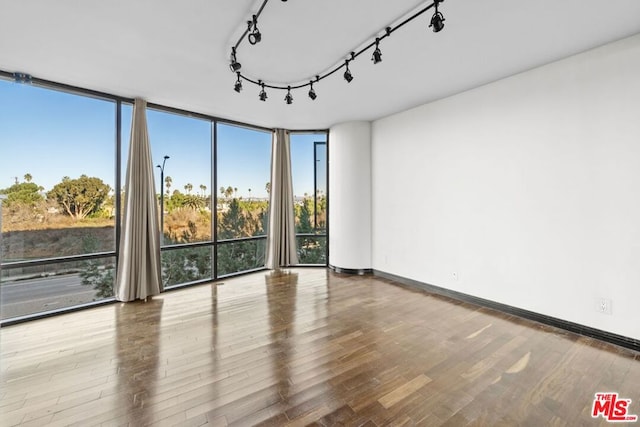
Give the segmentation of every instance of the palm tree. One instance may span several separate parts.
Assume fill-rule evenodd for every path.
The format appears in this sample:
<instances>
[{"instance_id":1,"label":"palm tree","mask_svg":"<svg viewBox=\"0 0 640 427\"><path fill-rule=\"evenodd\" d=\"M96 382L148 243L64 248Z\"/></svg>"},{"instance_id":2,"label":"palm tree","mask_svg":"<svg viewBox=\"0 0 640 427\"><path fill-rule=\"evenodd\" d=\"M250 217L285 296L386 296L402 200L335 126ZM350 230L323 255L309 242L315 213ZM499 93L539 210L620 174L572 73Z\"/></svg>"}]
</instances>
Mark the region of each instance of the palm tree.
<instances>
[{"instance_id":1,"label":"palm tree","mask_svg":"<svg viewBox=\"0 0 640 427\"><path fill-rule=\"evenodd\" d=\"M233 194L234 189L230 186L229 186L224 190L224 194L226 198L230 198Z\"/></svg>"},{"instance_id":2,"label":"palm tree","mask_svg":"<svg viewBox=\"0 0 640 427\"><path fill-rule=\"evenodd\" d=\"M191 183L187 183L184 187L185 190L188 194L193 189L193 185Z\"/></svg>"},{"instance_id":3,"label":"palm tree","mask_svg":"<svg viewBox=\"0 0 640 427\"><path fill-rule=\"evenodd\" d=\"M196 195L189 195L185 197L184 202L184 206L196 210L194 209L199 209L203 207L204 206L204 202L202 198L201 198Z\"/></svg>"},{"instance_id":4,"label":"palm tree","mask_svg":"<svg viewBox=\"0 0 640 427\"><path fill-rule=\"evenodd\" d=\"M206 193L207 187L207 186L202 184L198 187L200 188L202 192L202 196L204 197Z\"/></svg>"},{"instance_id":5,"label":"palm tree","mask_svg":"<svg viewBox=\"0 0 640 427\"><path fill-rule=\"evenodd\" d=\"M24 176L24 180L28 183L31 182L32 178L32 175L30 173L26 173Z\"/></svg>"}]
</instances>

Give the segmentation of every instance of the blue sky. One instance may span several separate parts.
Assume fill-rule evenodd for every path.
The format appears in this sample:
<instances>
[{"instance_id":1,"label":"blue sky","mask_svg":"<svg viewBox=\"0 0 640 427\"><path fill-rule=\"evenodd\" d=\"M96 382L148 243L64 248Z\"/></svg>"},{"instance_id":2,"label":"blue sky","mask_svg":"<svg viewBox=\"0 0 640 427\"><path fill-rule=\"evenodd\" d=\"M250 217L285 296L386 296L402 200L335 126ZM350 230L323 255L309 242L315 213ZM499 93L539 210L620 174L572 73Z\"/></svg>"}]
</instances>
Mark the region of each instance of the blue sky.
<instances>
[{"instance_id":1,"label":"blue sky","mask_svg":"<svg viewBox=\"0 0 640 427\"><path fill-rule=\"evenodd\" d=\"M113 188L115 183L115 129L116 103L0 80L0 189L12 185L16 178L22 182L26 173L31 173L34 182L49 190L65 176L76 178L83 174L99 177ZM207 121L148 109L147 118L154 165L161 164L165 154L171 157L165 162L165 176L171 176L173 181L170 191L177 189L185 193L184 186L189 183L193 185L192 193L202 193L201 185L206 186L206 195L211 193L211 124ZM218 187L231 186L238 189L237 195L245 197L266 197L265 184L269 181L271 140L271 133L223 124L218 125ZM294 184L294 193L299 196L313 192L313 141L325 141L325 134L293 134L291 147ZM122 129L122 175L124 179L128 150L132 106L124 106ZM155 167L157 191L160 191L160 169Z\"/></svg>"}]
</instances>

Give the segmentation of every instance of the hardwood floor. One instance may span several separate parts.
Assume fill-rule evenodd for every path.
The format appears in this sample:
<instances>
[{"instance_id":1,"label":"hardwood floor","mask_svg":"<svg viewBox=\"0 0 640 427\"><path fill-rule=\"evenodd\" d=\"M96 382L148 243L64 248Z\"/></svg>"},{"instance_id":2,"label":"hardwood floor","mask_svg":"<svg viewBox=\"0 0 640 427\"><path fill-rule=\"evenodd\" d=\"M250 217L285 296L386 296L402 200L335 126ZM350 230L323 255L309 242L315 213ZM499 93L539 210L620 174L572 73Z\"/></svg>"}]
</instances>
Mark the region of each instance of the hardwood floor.
<instances>
[{"instance_id":1,"label":"hardwood floor","mask_svg":"<svg viewBox=\"0 0 640 427\"><path fill-rule=\"evenodd\" d=\"M1 362L0 425L26 425L114 425L268 425L424 425L429 426L500 425L606 425L604 418L592 419L591 409L595 393L611 391L631 400L630 413L640 415L640 354L632 351L486 309L394 285L390 281L369 276L343 276L321 269L296 269L284 274L260 273L166 293L147 302L110 305L0 329Z\"/></svg>"}]
</instances>

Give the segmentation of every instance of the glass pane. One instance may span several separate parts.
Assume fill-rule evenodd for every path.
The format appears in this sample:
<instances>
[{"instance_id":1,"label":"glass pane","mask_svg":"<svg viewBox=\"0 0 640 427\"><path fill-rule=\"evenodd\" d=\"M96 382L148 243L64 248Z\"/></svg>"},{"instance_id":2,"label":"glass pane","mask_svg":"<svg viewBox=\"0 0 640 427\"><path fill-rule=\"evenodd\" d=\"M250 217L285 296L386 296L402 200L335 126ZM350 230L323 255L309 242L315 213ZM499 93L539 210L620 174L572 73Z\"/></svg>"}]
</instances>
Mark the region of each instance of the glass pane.
<instances>
[{"instance_id":1,"label":"glass pane","mask_svg":"<svg viewBox=\"0 0 640 427\"><path fill-rule=\"evenodd\" d=\"M326 264L326 236L296 236L297 244L297 252L299 260L299 264Z\"/></svg>"},{"instance_id":2,"label":"glass pane","mask_svg":"<svg viewBox=\"0 0 640 427\"><path fill-rule=\"evenodd\" d=\"M314 142L315 158L315 173L316 179L314 207L314 219L316 232L326 233L326 227L327 185L327 152L326 135L322 134L325 137L323 142L320 137Z\"/></svg>"},{"instance_id":3,"label":"glass pane","mask_svg":"<svg viewBox=\"0 0 640 427\"><path fill-rule=\"evenodd\" d=\"M3 254L4 261L36 259L115 250L114 228L115 110L114 102L0 80L0 185L0 193L6 197L2 204L1 219L4 249Z\"/></svg>"},{"instance_id":4,"label":"glass pane","mask_svg":"<svg viewBox=\"0 0 640 427\"><path fill-rule=\"evenodd\" d=\"M258 268L264 267L265 263L266 237L261 239L219 243L217 249L217 260L218 276L230 274Z\"/></svg>"},{"instance_id":5,"label":"glass pane","mask_svg":"<svg viewBox=\"0 0 640 427\"><path fill-rule=\"evenodd\" d=\"M298 233L297 239L297 247L300 264L326 264L326 237L306 236L300 236L300 234L311 234L324 235L326 231L326 225L327 153L327 133L291 133L291 151L292 175L295 199L296 232Z\"/></svg>"},{"instance_id":6,"label":"glass pane","mask_svg":"<svg viewBox=\"0 0 640 427\"><path fill-rule=\"evenodd\" d=\"M217 212L218 228L218 240L223 240L244 237L266 235L268 216L268 202L270 174L271 138L271 133L223 124L218 124L217 135L217 170L218 200Z\"/></svg>"},{"instance_id":7,"label":"glass pane","mask_svg":"<svg viewBox=\"0 0 640 427\"><path fill-rule=\"evenodd\" d=\"M211 121L156 110L148 109L147 114L148 129L155 175L155 187L159 205L164 205L160 218L160 223L164 230L163 244L167 245L180 243L212 241L211 187L212 152L211 143ZM122 124L122 182L124 188L130 139L132 110L132 105L123 105Z\"/></svg>"},{"instance_id":8,"label":"glass pane","mask_svg":"<svg viewBox=\"0 0 640 427\"><path fill-rule=\"evenodd\" d=\"M163 282L165 287L206 279L212 279L212 247L196 247L194 248L185 248L164 250L161 255L162 263L162 272Z\"/></svg>"},{"instance_id":9,"label":"glass pane","mask_svg":"<svg viewBox=\"0 0 640 427\"><path fill-rule=\"evenodd\" d=\"M296 232L301 233L309 233L324 232L326 225L326 133L314 134L291 133L291 152L292 174L296 211Z\"/></svg>"},{"instance_id":10,"label":"glass pane","mask_svg":"<svg viewBox=\"0 0 640 427\"><path fill-rule=\"evenodd\" d=\"M1 311L3 319L69 307L102 299L112 297L115 274L115 257L106 257L91 260L66 262L40 266L9 269L3 268L0 283L0 289Z\"/></svg>"}]
</instances>

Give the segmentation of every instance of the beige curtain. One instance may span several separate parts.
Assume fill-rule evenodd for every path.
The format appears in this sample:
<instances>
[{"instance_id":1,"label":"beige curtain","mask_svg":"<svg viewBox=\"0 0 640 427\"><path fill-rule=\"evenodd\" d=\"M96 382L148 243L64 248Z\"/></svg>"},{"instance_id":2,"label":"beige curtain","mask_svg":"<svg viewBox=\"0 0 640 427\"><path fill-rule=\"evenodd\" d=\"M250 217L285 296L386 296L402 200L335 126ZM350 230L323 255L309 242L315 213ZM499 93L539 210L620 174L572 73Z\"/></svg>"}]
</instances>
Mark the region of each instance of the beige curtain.
<instances>
[{"instance_id":1,"label":"beige curtain","mask_svg":"<svg viewBox=\"0 0 640 427\"><path fill-rule=\"evenodd\" d=\"M136 98L134 106L125 187L124 217L121 236L115 294L116 299L122 301L130 301L156 295L163 291L161 272L158 214L152 161L146 121L146 101Z\"/></svg>"},{"instance_id":2,"label":"beige curtain","mask_svg":"<svg viewBox=\"0 0 640 427\"><path fill-rule=\"evenodd\" d=\"M276 129L273 135L272 144L271 175L271 182L268 231L267 236L266 261L266 268L273 269L294 265L298 263L295 235L294 202L291 169L289 133L282 129Z\"/></svg>"}]
</instances>

